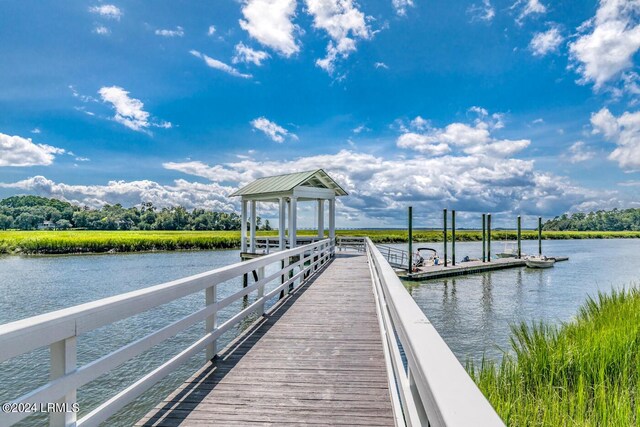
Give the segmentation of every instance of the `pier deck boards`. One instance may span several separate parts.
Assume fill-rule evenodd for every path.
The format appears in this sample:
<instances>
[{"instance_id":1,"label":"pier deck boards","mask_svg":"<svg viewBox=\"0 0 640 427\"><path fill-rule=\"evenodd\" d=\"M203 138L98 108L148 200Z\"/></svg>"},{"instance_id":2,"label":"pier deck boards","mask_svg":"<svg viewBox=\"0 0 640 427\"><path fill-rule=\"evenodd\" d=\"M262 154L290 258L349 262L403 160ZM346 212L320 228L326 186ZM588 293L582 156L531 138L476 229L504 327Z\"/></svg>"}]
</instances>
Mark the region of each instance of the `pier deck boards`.
<instances>
[{"instance_id":1,"label":"pier deck boards","mask_svg":"<svg viewBox=\"0 0 640 427\"><path fill-rule=\"evenodd\" d=\"M245 425L358 425L374 426L394 424L387 374L367 257L362 254L337 255L329 266L275 311L234 342L219 359L207 364L138 423L142 426Z\"/></svg>"}]
</instances>

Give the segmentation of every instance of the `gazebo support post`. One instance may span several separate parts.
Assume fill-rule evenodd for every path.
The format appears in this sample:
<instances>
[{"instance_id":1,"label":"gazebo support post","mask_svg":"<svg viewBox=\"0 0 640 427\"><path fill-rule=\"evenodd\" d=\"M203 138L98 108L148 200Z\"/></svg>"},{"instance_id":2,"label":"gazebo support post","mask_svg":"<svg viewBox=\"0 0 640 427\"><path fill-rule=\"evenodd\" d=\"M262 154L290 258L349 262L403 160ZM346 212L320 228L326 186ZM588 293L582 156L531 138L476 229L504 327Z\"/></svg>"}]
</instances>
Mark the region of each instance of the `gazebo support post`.
<instances>
[{"instance_id":1,"label":"gazebo support post","mask_svg":"<svg viewBox=\"0 0 640 427\"><path fill-rule=\"evenodd\" d=\"M247 250L246 232L247 230L247 201L243 199L241 202L241 252L245 253Z\"/></svg>"},{"instance_id":2,"label":"gazebo support post","mask_svg":"<svg viewBox=\"0 0 640 427\"><path fill-rule=\"evenodd\" d=\"M318 202L318 208L317 206L318 212L317 211L318 218L318 238L323 240L324 236L324 199L320 199L316 202Z\"/></svg>"},{"instance_id":3,"label":"gazebo support post","mask_svg":"<svg viewBox=\"0 0 640 427\"><path fill-rule=\"evenodd\" d=\"M257 253L256 242L256 225L257 220L256 215L256 201L251 199L250 204L250 215L251 219L250 226L250 249L253 254Z\"/></svg>"}]
</instances>

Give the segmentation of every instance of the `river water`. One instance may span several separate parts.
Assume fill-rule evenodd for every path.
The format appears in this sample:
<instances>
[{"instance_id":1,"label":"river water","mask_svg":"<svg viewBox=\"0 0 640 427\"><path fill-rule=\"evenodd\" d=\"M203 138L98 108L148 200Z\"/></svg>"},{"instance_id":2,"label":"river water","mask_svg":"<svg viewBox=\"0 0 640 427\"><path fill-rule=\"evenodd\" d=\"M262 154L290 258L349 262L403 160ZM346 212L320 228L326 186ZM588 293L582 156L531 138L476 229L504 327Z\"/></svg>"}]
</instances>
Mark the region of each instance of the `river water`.
<instances>
[{"instance_id":1,"label":"river water","mask_svg":"<svg viewBox=\"0 0 640 427\"><path fill-rule=\"evenodd\" d=\"M566 255L571 259L547 270L512 269L448 279L405 283L413 297L460 360L478 360L484 355L494 358L501 357L503 349L508 349L509 325L520 321L545 320L556 322L569 320L588 295L640 282L640 240L610 240L544 241L544 253L551 255ZM203 251L42 257L12 256L0 257L0 324L169 281L237 262L239 251ZM204 305L204 296L202 292L84 335L78 339L78 364L85 364L190 313ZM80 416L164 362L201 336L204 325L198 324L78 390ZM48 349L41 349L0 364L0 403L8 401L48 381ZM108 426L128 426L138 420L201 366L205 358L202 352L108 421ZM481 244L475 243L457 243L457 258L481 256ZM223 297L241 288L240 280L234 280L219 288ZM25 420L21 425L37 426L43 424L44 418L36 416ZM523 252L537 252L537 242L524 241ZM239 302L221 315L222 320L241 309ZM227 343L241 329L242 325L224 336L221 345ZM442 253L442 244L424 244L437 250ZM493 253L502 250L502 243L493 244Z\"/></svg>"}]
</instances>

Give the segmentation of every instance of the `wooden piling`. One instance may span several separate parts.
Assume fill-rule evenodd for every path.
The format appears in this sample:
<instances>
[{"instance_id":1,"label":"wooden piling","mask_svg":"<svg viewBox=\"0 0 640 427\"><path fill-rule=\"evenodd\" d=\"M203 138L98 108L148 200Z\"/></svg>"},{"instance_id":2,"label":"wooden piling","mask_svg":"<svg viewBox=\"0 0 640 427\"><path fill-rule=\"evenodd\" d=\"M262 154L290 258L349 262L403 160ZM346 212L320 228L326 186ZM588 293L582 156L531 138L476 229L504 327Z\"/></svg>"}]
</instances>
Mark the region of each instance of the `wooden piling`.
<instances>
[{"instance_id":1,"label":"wooden piling","mask_svg":"<svg viewBox=\"0 0 640 427\"><path fill-rule=\"evenodd\" d=\"M487 214L487 259L490 263L491 261L491 214Z\"/></svg>"},{"instance_id":2,"label":"wooden piling","mask_svg":"<svg viewBox=\"0 0 640 427\"><path fill-rule=\"evenodd\" d=\"M443 222L444 222L443 226L443 230L444 250L444 265L446 268L448 263L447 260L447 209L443 209Z\"/></svg>"},{"instance_id":3,"label":"wooden piling","mask_svg":"<svg viewBox=\"0 0 640 427\"><path fill-rule=\"evenodd\" d=\"M486 214L482 214L482 262L486 262Z\"/></svg>"},{"instance_id":4,"label":"wooden piling","mask_svg":"<svg viewBox=\"0 0 640 427\"><path fill-rule=\"evenodd\" d=\"M517 258L521 260L521 217L520 214L517 218Z\"/></svg>"},{"instance_id":5,"label":"wooden piling","mask_svg":"<svg viewBox=\"0 0 640 427\"><path fill-rule=\"evenodd\" d=\"M540 216L538 219L538 242L539 256L542 256L542 219Z\"/></svg>"},{"instance_id":6,"label":"wooden piling","mask_svg":"<svg viewBox=\"0 0 640 427\"><path fill-rule=\"evenodd\" d=\"M412 273L412 241L413 239L412 234L413 236L412 229L412 206L409 206L408 209L408 271Z\"/></svg>"},{"instance_id":7,"label":"wooden piling","mask_svg":"<svg viewBox=\"0 0 640 427\"><path fill-rule=\"evenodd\" d=\"M455 210L452 210L451 213L452 217L451 221L452 237L452 266L456 266L456 259L455 248L456 238L455 233L456 229L455 220Z\"/></svg>"}]
</instances>

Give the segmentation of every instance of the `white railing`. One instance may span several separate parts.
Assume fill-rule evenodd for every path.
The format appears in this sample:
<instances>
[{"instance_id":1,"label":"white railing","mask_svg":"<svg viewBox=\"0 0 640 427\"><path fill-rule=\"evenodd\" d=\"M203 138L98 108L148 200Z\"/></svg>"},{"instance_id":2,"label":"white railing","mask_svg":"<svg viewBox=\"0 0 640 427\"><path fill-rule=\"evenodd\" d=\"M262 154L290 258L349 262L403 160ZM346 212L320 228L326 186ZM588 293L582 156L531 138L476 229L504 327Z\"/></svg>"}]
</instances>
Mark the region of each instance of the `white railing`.
<instances>
[{"instance_id":1,"label":"white railing","mask_svg":"<svg viewBox=\"0 0 640 427\"><path fill-rule=\"evenodd\" d=\"M337 241L336 245L340 250L345 249L351 249L355 250L359 252L363 252L366 250L365 237L337 237Z\"/></svg>"},{"instance_id":2,"label":"white railing","mask_svg":"<svg viewBox=\"0 0 640 427\"><path fill-rule=\"evenodd\" d=\"M366 243L378 309L378 316L383 333L384 347L388 368L396 424L411 426L504 426L503 422L405 288L385 258L368 237ZM407 360L402 360L402 350Z\"/></svg>"},{"instance_id":3,"label":"white railing","mask_svg":"<svg viewBox=\"0 0 640 427\"><path fill-rule=\"evenodd\" d=\"M205 323L205 331L201 337L179 353L103 403L79 420L74 411L51 413L50 426L97 426L200 351L206 349L207 359L212 359L217 352L216 342L219 337L253 313L265 315L265 302L278 295L302 284L333 256L334 250L329 238L311 244L261 257L170 282L76 306L6 324L0 326L0 363L42 347L49 346L51 355L50 382L14 400L11 404L18 408L27 404L56 403L71 405L76 403L77 389L200 321ZM83 366L76 366L76 337L95 329L138 314L203 290L205 291L205 307ZM229 296L218 300L217 285L254 271L263 272L265 267L277 263L279 270L266 277L261 272L256 282ZM257 300L219 325L217 315L218 311L257 290ZM28 416L29 412L0 412L0 426L11 425ZM265 285L275 281L281 282L266 294Z\"/></svg>"}]
</instances>

